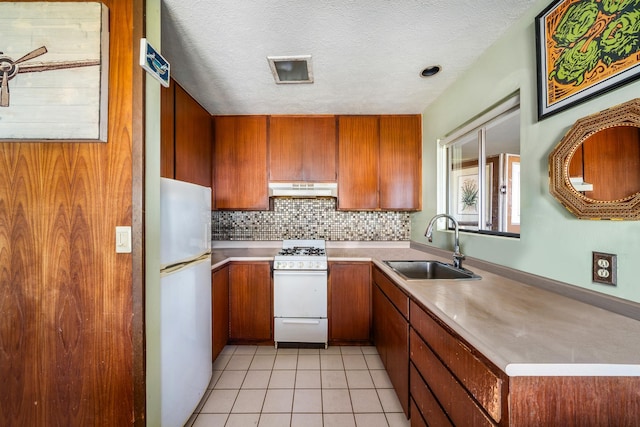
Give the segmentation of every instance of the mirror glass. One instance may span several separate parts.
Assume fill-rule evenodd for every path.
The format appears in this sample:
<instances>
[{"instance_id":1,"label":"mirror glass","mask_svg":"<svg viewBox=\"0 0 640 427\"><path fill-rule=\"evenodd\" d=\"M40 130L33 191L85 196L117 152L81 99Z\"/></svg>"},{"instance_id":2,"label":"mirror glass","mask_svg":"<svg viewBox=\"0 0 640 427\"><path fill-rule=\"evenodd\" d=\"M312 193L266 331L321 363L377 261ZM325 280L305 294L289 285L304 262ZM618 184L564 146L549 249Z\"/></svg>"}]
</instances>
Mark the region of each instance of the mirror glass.
<instances>
[{"instance_id":1,"label":"mirror glass","mask_svg":"<svg viewBox=\"0 0 640 427\"><path fill-rule=\"evenodd\" d=\"M574 188L589 198L600 201L613 201L626 198L640 191L640 128L631 126L615 126L596 132L585 140L576 150L569 163L569 179Z\"/></svg>"},{"instance_id":2,"label":"mirror glass","mask_svg":"<svg viewBox=\"0 0 640 427\"><path fill-rule=\"evenodd\" d=\"M580 219L640 220L640 97L577 120L549 155L549 191L564 207Z\"/></svg>"}]
</instances>

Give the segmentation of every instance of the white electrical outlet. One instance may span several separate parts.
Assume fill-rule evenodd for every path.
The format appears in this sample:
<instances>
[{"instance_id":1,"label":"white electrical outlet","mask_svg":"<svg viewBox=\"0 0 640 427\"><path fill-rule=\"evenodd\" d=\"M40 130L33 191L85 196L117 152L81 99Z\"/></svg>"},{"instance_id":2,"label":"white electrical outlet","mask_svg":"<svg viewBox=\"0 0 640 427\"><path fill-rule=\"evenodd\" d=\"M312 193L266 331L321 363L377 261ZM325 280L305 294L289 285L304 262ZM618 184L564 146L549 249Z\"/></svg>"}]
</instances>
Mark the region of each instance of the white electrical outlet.
<instances>
[{"instance_id":1,"label":"white electrical outlet","mask_svg":"<svg viewBox=\"0 0 640 427\"><path fill-rule=\"evenodd\" d=\"M601 283L616 286L616 262L617 258L615 254L602 253L598 252L592 252L592 282Z\"/></svg>"}]
</instances>

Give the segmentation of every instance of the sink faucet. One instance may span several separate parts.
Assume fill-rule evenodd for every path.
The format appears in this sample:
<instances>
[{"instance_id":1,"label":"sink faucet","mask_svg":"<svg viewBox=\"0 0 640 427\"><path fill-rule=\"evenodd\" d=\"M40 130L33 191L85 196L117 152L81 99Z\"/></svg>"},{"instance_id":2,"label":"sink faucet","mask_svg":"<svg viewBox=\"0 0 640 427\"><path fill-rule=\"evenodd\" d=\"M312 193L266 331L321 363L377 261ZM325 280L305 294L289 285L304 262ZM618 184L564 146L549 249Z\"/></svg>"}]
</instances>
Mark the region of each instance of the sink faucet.
<instances>
[{"instance_id":1,"label":"sink faucet","mask_svg":"<svg viewBox=\"0 0 640 427\"><path fill-rule=\"evenodd\" d=\"M429 242L432 242L433 227L435 223L438 219L443 217L447 218L452 221L454 225L455 237L455 243L453 257L453 266L457 268L462 268L462 261L466 257L460 252L459 237L459 225L456 219L451 216L447 214L437 214L431 219L425 232L425 236Z\"/></svg>"}]
</instances>

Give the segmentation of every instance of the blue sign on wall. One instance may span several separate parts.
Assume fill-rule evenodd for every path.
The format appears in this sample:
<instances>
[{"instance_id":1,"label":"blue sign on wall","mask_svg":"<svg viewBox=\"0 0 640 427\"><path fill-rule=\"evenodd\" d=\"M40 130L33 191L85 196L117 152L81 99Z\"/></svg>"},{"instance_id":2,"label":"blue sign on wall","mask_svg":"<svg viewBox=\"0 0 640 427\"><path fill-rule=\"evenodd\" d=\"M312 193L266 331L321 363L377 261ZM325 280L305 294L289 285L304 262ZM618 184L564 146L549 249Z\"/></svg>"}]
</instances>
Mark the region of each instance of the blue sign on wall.
<instances>
[{"instance_id":1,"label":"blue sign on wall","mask_svg":"<svg viewBox=\"0 0 640 427\"><path fill-rule=\"evenodd\" d=\"M146 38L142 38L140 46L140 65L155 78L165 87L169 87L170 73L170 65L166 59L147 42Z\"/></svg>"}]
</instances>

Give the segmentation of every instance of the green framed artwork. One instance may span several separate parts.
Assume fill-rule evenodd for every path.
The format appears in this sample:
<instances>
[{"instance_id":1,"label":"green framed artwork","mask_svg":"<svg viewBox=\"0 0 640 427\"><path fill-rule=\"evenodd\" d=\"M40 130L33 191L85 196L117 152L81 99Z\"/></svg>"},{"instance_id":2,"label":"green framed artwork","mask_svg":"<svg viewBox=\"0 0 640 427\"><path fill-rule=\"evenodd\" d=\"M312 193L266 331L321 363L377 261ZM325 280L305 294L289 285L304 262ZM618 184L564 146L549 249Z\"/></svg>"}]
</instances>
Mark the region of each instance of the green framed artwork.
<instances>
[{"instance_id":1,"label":"green framed artwork","mask_svg":"<svg viewBox=\"0 0 640 427\"><path fill-rule=\"evenodd\" d=\"M557 0L536 17L535 27L536 31L538 94L538 118L542 119L584 101L627 83L638 77L640 73L640 0Z\"/></svg>"}]
</instances>

